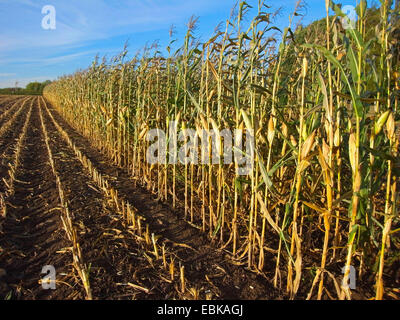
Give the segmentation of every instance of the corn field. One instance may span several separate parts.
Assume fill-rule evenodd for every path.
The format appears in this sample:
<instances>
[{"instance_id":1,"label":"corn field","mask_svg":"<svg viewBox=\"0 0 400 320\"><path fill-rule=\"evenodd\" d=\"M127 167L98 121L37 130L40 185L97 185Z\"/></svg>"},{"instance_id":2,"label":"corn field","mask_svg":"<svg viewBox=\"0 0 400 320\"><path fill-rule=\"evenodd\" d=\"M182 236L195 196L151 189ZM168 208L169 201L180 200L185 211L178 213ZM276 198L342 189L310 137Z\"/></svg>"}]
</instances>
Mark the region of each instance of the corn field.
<instances>
[{"instance_id":1,"label":"corn field","mask_svg":"<svg viewBox=\"0 0 400 320\"><path fill-rule=\"evenodd\" d=\"M283 290L289 298L324 299L351 299L353 294L348 284L352 267L364 284L365 297L379 299L394 297L400 293L398 269L400 265L399 163L400 33L400 1L380 0L378 7L370 7L365 0L358 1L356 9L358 18L353 27L344 27L344 14L336 3L326 0L326 18L306 27L296 27L293 22L301 10L301 2L295 7L285 30L274 27L275 14L265 1L251 2L241 2L228 20L217 28L214 35L206 42L201 42L195 37L196 18L190 19L184 41L178 48L173 34L164 55L156 44L129 59L127 46L119 55L108 60L96 58L91 66L72 75L62 77L45 88L44 96L72 126L110 159L163 201L183 211L182 219L201 233L207 234L210 244L228 254L233 263L269 277L275 288ZM238 175L238 160L226 165L223 161L203 163L149 163L147 150L152 143L147 137L150 130L159 129L165 131L168 146L181 147L190 141L187 134L177 137L177 129L184 131L191 128L196 139L200 139L202 130L214 129L220 157L227 142L221 131L226 128L240 132L252 132L254 137L252 148L255 158L247 175ZM176 148L168 148L167 157L176 156ZM244 135L237 138L239 145L244 141ZM253 18L248 15L255 10L257 14Z\"/></svg>"}]
</instances>

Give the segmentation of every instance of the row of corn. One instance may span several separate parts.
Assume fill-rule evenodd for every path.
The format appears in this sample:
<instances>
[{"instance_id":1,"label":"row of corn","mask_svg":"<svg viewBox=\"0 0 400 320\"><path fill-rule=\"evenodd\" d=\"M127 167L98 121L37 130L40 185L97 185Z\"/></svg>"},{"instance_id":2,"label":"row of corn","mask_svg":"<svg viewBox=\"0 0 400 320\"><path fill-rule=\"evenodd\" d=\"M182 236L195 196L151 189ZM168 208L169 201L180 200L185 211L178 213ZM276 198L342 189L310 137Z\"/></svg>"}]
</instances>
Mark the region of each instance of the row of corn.
<instances>
[{"instance_id":1,"label":"row of corn","mask_svg":"<svg viewBox=\"0 0 400 320\"><path fill-rule=\"evenodd\" d=\"M399 98L400 94L399 4L388 0L380 0L378 6L370 6L362 0L354 8L358 18L354 25L345 24L346 17L340 6L326 0L326 18L306 28L295 25L303 9L299 2L290 18L288 27L280 31L273 25L274 13L262 0L255 3L240 2L236 11L207 42L201 43L195 37L195 19L191 19L182 46L176 49L173 33L164 58L156 45L146 48L142 54L127 60L127 50L109 61L96 59L88 69L59 79L45 89L44 95L60 112L68 122L108 155L110 159L143 181L163 199L175 206L182 203L185 217L231 253L237 264L245 264L256 272L272 272L274 286L285 288L292 299L307 287L308 296L319 299L332 296L324 283L341 277L341 265L345 271L337 298L351 298L351 292L347 284L353 265L361 278L372 273L375 277L368 294L380 299L384 297L384 263L389 269L398 261L399 238L398 191ZM224 129L254 132L254 161L247 175L238 175L239 162L234 159L231 164L207 162L199 163L168 163L177 153L170 146L187 148L191 135L184 133L192 127L195 138L200 139L202 130L214 130L219 151L229 144L221 134ZM149 146L153 143L145 138L151 129L163 129L167 143L167 155L161 163L150 164L147 159ZM265 269L268 261L275 263L275 270ZM184 134L178 136L173 124ZM282 37L279 44L275 35L280 33ZM254 19L246 19L250 13L255 13ZM199 151L200 143L191 148Z\"/></svg>"}]
</instances>

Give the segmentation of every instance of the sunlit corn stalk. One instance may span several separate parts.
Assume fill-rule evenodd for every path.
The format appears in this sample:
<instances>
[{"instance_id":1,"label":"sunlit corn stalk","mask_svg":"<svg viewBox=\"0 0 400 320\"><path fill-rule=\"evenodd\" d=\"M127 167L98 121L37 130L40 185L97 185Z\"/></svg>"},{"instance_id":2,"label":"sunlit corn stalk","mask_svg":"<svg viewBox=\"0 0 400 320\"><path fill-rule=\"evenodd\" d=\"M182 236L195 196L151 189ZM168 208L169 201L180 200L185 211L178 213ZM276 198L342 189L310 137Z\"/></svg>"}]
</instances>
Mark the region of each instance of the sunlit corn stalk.
<instances>
[{"instance_id":1,"label":"sunlit corn stalk","mask_svg":"<svg viewBox=\"0 0 400 320\"><path fill-rule=\"evenodd\" d=\"M318 298L320 300L322 296L324 275L324 271L327 257L332 210L333 194L333 157L334 135L334 127L333 123L334 119L333 100L333 90L332 88L333 84L332 77L331 62L328 60L328 81L329 95L323 85L323 79L320 79L323 89L324 101L326 112L326 118L325 127L328 140L328 145L324 142L322 154L320 156L321 162L325 165L324 172L324 176L326 188L327 210L323 215L324 227L325 229L324 242L321 263L321 273L317 299ZM326 10L326 36L327 50L330 51L330 20L329 16L330 0L325 0Z\"/></svg>"},{"instance_id":2,"label":"sunlit corn stalk","mask_svg":"<svg viewBox=\"0 0 400 320\"><path fill-rule=\"evenodd\" d=\"M304 142L302 140L302 135L304 124L305 87L305 79L307 74L308 62L306 58L303 58L302 73L302 100L300 110L300 115L299 138L297 156L298 165L296 173L295 186L295 200L293 206L292 232L291 239L290 255L293 256L296 248L296 259L294 263L296 274L295 280L292 279L293 265L292 261L289 259L288 271L287 290L293 298L299 287L301 276L301 265L302 261L301 250L301 242L299 238L297 226L299 198L302 179L302 174L309 165L310 163L307 159L307 157L314 144L315 135L315 131L310 134Z\"/></svg>"},{"instance_id":3,"label":"sunlit corn stalk","mask_svg":"<svg viewBox=\"0 0 400 320\"><path fill-rule=\"evenodd\" d=\"M383 297L384 289L382 277L383 275L384 261L385 251L385 247L388 240L388 236L391 229L392 222L396 211L396 178L392 178L392 171L393 163L392 159L387 161L388 167L386 187L385 206L384 221L382 233L381 247L379 255L379 267L376 284L376 300L381 300ZM386 123L386 132L390 145L390 152L393 157L396 157L399 143L398 139L395 134L395 122L394 118L393 113L390 113Z\"/></svg>"},{"instance_id":4,"label":"sunlit corn stalk","mask_svg":"<svg viewBox=\"0 0 400 320\"><path fill-rule=\"evenodd\" d=\"M33 106L35 99L32 99L30 105L23 127L19 136L17 142L15 150L13 157L13 161L10 165L9 183L8 184L9 186L7 194L8 197L14 193L14 184L16 180L15 175L19 167L20 163L20 158L23 145L27 132L28 127L31 117Z\"/></svg>"}]
</instances>

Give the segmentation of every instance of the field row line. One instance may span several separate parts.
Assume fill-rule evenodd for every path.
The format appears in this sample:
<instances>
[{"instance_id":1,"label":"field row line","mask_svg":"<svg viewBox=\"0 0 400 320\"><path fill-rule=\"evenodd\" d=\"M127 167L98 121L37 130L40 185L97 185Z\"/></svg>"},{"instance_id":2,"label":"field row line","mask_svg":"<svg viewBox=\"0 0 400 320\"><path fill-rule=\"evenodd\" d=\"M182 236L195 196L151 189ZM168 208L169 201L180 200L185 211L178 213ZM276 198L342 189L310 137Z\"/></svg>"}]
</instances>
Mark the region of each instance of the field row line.
<instances>
[{"instance_id":1,"label":"field row line","mask_svg":"<svg viewBox=\"0 0 400 320\"><path fill-rule=\"evenodd\" d=\"M25 95L24 97L18 96L2 96L1 98L0 96L1 101L0 99L0 106L2 110L4 108L4 104L10 104L8 103L12 102L10 103L15 102L19 99L27 97Z\"/></svg>"},{"instance_id":2,"label":"field row line","mask_svg":"<svg viewBox=\"0 0 400 320\"><path fill-rule=\"evenodd\" d=\"M4 97L2 97L0 101L0 105L1 109L0 110L1 112L4 107L4 105L10 104L11 101L11 104L14 100L14 102L21 98L22 97L6 96Z\"/></svg>"},{"instance_id":3,"label":"field row line","mask_svg":"<svg viewBox=\"0 0 400 320\"><path fill-rule=\"evenodd\" d=\"M73 225L72 220L66 199L65 198L65 193L63 187L61 183L60 177L56 169L54 161L53 153L50 147L48 134L43 118L42 109L40 103L38 104L40 120L45 139L45 142L48 153L49 161L55 178L62 210L63 214L61 218L63 226L68 238L72 243L73 265L77 272L83 284L86 294L87 299L92 300L92 296L89 279L89 272L87 267L83 260L80 246L79 244L76 230Z\"/></svg>"},{"instance_id":4,"label":"field row line","mask_svg":"<svg viewBox=\"0 0 400 320\"><path fill-rule=\"evenodd\" d=\"M8 190L6 193L7 198L11 196L14 192L14 184L16 180L15 174L19 168L21 152L26 136L29 122L30 122L33 107L34 99L32 99L30 107L28 112L21 132L17 140L16 147L12 158L12 162L9 165L10 169L8 171L9 180L7 183L4 177Z\"/></svg>"},{"instance_id":5,"label":"field row line","mask_svg":"<svg viewBox=\"0 0 400 320\"><path fill-rule=\"evenodd\" d=\"M10 181L8 183L6 178L5 177L1 177L1 178L5 185L7 189L4 196L3 192L0 192L0 212L2 217L5 217L7 213L7 206L6 202L5 197L6 198L12 193L12 188L14 177L15 168L14 166L16 162L14 160L14 165L10 165L10 170L9 168L8 173L10 177ZM1 137L6 133L13 123L21 113L23 109L26 102L27 101L24 101L17 113L14 114L12 118L8 120L6 124L3 125L0 129L0 137ZM15 157L19 157L19 156L16 152L14 156Z\"/></svg>"},{"instance_id":6,"label":"field row line","mask_svg":"<svg viewBox=\"0 0 400 320\"><path fill-rule=\"evenodd\" d=\"M22 104L20 108L4 125L0 127L0 138L4 137L3 136L11 127L21 113L24 108L25 104L28 100L25 100ZM7 212L6 202L4 196L2 192L0 192L0 211L3 217L5 217ZM4 177L2 177L2 180L8 189L9 191L10 189L10 185L9 185Z\"/></svg>"},{"instance_id":7,"label":"field row line","mask_svg":"<svg viewBox=\"0 0 400 320\"><path fill-rule=\"evenodd\" d=\"M15 121L21 113L24 108L25 105L28 100L25 100L21 105L17 112L9 119L8 118L7 122L0 127L0 138L9 130Z\"/></svg>"},{"instance_id":8,"label":"field row line","mask_svg":"<svg viewBox=\"0 0 400 320\"><path fill-rule=\"evenodd\" d=\"M45 108L50 118L57 129L60 133L63 138L71 148L74 152L76 156L85 168L88 170L89 174L93 180L106 194L114 203L117 208L118 212L122 213L124 219L129 225L130 223L135 230L136 227L136 221L139 225L141 224L140 220L146 220L145 217L141 216L136 208L125 200L119 198L118 191L111 187L109 181L98 171L89 158L86 157L71 139L68 134L57 122L47 107L45 101ZM136 220L136 214L138 217Z\"/></svg>"},{"instance_id":9,"label":"field row line","mask_svg":"<svg viewBox=\"0 0 400 320\"><path fill-rule=\"evenodd\" d=\"M5 111L5 112L0 115L0 121L2 121L4 119L19 106L17 105L22 102L21 109L25 104L31 97L27 97L25 98L20 99L22 100L18 100L12 104L12 106ZM1 130L4 126L2 126ZM15 114L14 115L15 117Z\"/></svg>"}]
</instances>

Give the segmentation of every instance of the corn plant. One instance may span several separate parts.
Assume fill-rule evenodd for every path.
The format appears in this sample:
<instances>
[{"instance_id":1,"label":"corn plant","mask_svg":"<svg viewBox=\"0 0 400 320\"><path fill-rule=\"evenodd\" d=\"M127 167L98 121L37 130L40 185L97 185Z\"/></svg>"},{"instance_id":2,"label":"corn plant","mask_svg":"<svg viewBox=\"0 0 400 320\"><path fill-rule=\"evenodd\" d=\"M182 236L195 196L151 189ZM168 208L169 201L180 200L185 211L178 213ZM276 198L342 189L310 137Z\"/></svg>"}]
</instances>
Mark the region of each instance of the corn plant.
<instances>
[{"instance_id":1,"label":"corn plant","mask_svg":"<svg viewBox=\"0 0 400 320\"><path fill-rule=\"evenodd\" d=\"M351 291L347 285L351 266L355 265L361 278L368 272L376 276L376 283L370 283L378 300L385 296L384 269L392 266L399 248L398 182L399 94L399 2L380 0L379 7L371 7L363 0L355 8L359 19L350 27L343 25L344 14L338 4L326 0L326 17L306 27L295 24L303 9L300 1L290 16L289 26L282 31L273 25L275 13L261 0L253 3L241 2L226 22L220 25L208 41L201 43L196 38L196 17L190 20L183 44L179 47L171 31L165 58L155 43L129 60L127 47L117 56L108 61L96 59L88 69L63 77L45 88L44 95L73 127L83 134L117 165L122 167L173 207L182 207L185 220L209 236L213 243L230 252L233 262L257 272L269 271L271 260L275 266L273 283L280 288L284 282L288 297L295 298L298 294L319 299L333 296L328 290L327 282L335 284L337 299L351 299ZM229 146L223 128L239 133L232 142L234 152L245 143L244 132L252 132L254 137L251 147L254 157L250 170L244 175L237 174L240 164L235 156L229 164L222 161L224 147ZM164 131L166 140L165 158L155 165L148 162L148 132L156 128ZM205 162L169 162L178 157L178 149L184 145L184 155L190 154L187 145L192 136L186 133L192 128L197 142L193 147ZM211 161L212 143L217 145L218 162ZM165 268L169 264L172 281L177 267L172 262L164 261ZM216 138L202 136L202 131L213 129ZM338 263L346 270L339 287L340 269ZM186 287L181 280L181 291ZM251 156L245 151L242 156Z\"/></svg>"}]
</instances>

